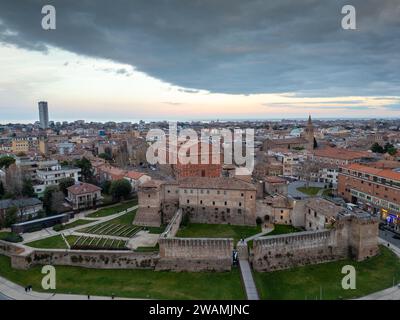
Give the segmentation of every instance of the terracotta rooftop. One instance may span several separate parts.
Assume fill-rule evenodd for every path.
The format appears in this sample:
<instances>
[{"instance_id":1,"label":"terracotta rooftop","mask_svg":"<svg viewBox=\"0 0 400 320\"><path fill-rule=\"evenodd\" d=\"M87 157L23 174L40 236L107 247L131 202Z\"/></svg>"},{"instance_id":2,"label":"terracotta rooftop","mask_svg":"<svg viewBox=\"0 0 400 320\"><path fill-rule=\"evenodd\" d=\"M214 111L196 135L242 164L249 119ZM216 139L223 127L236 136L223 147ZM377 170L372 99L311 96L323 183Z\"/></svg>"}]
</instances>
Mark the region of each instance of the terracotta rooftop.
<instances>
[{"instance_id":1,"label":"terracotta rooftop","mask_svg":"<svg viewBox=\"0 0 400 320\"><path fill-rule=\"evenodd\" d=\"M125 176L131 179L137 180L145 174L140 172L134 171L128 171L126 175Z\"/></svg>"},{"instance_id":2,"label":"terracotta rooftop","mask_svg":"<svg viewBox=\"0 0 400 320\"><path fill-rule=\"evenodd\" d=\"M332 148L328 147L323 149L318 149L314 151L314 156L319 157L323 157L342 160L354 160L364 158L372 158L372 157L371 153L364 151L356 151L340 148Z\"/></svg>"},{"instance_id":3,"label":"terracotta rooftop","mask_svg":"<svg viewBox=\"0 0 400 320\"><path fill-rule=\"evenodd\" d=\"M74 185L67 188L68 191L75 195L77 195L91 193L99 191L101 191L101 188L92 184L81 182L79 183Z\"/></svg>"},{"instance_id":4,"label":"terracotta rooftop","mask_svg":"<svg viewBox=\"0 0 400 320\"><path fill-rule=\"evenodd\" d=\"M389 179L400 181L400 172L398 172L388 169L381 169L359 164L352 164L344 167L347 169L353 170L377 176L384 178Z\"/></svg>"},{"instance_id":5,"label":"terracotta rooftop","mask_svg":"<svg viewBox=\"0 0 400 320\"><path fill-rule=\"evenodd\" d=\"M336 205L332 202L324 199L322 198L309 198L305 206L315 211L324 215L325 216L330 216L335 217L344 209L340 206Z\"/></svg>"},{"instance_id":6,"label":"terracotta rooftop","mask_svg":"<svg viewBox=\"0 0 400 320\"><path fill-rule=\"evenodd\" d=\"M208 177L187 177L179 180L179 186L183 188L204 189L216 189L239 190L256 190L256 187L252 184L239 179L223 177L210 178Z\"/></svg>"}]
</instances>

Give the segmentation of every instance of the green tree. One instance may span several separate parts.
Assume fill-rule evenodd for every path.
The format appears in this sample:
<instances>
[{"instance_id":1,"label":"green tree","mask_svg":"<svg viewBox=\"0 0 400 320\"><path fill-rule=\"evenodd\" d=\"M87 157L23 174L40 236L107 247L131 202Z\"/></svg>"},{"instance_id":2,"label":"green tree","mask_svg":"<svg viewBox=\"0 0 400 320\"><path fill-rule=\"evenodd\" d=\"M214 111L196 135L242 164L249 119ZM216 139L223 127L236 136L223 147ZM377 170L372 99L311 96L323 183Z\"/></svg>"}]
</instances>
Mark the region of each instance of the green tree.
<instances>
[{"instance_id":1,"label":"green tree","mask_svg":"<svg viewBox=\"0 0 400 320\"><path fill-rule=\"evenodd\" d=\"M90 182L92 182L93 178L93 174L92 165L90 161L87 158L83 157L82 159L78 160L75 161L75 166L79 167L81 169L81 173L83 181Z\"/></svg>"},{"instance_id":2,"label":"green tree","mask_svg":"<svg viewBox=\"0 0 400 320\"><path fill-rule=\"evenodd\" d=\"M9 228L10 227L17 222L17 218L18 218L17 214L18 210L17 207L14 206L7 209L5 215L5 223L4 221L5 227Z\"/></svg>"},{"instance_id":3,"label":"green tree","mask_svg":"<svg viewBox=\"0 0 400 320\"><path fill-rule=\"evenodd\" d=\"M378 144L380 143L375 142L371 147L371 151L375 153L384 153L384 148L380 145Z\"/></svg>"},{"instance_id":4,"label":"green tree","mask_svg":"<svg viewBox=\"0 0 400 320\"><path fill-rule=\"evenodd\" d=\"M107 153L103 153L99 154L99 157L105 160L110 161L112 160L112 156Z\"/></svg>"},{"instance_id":5,"label":"green tree","mask_svg":"<svg viewBox=\"0 0 400 320\"><path fill-rule=\"evenodd\" d=\"M388 148L387 153L388 153L393 156L394 155L397 153L397 149L394 147L390 147L392 148Z\"/></svg>"},{"instance_id":6,"label":"green tree","mask_svg":"<svg viewBox=\"0 0 400 320\"><path fill-rule=\"evenodd\" d=\"M59 189L63 192L66 197L68 194L67 188L74 185L75 184L75 180L73 178L69 177L68 178L64 178L59 181Z\"/></svg>"},{"instance_id":7,"label":"green tree","mask_svg":"<svg viewBox=\"0 0 400 320\"><path fill-rule=\"evenodd\" d=\"M51 215L52 211L53 201L53 193L57 192L58 191L58 187L56 186L48 186L50 187L46 187L46 188L43 195L43 207L45 211L46 215Z\"/></svg>"},{"instance_id":8,"label":"green tree","mask_svg":"<svg viewBox=\"0 0 400 320\"><path fill-rule=\"evenodd\" d=\"M103 193L107 194L111 194L110 193L111 182L107 180L105 180L101 185L101 186Z\"/></svg>"},{"instance_id":9,"label":"green tree","mask_svg":"<svg viewBox=\"0 0 400 320\"><path fill-rule=\"evenodd\" d=\"M14 158L10 156L2 156L4 157L0 157L0 168L4 168L3 167L7 169L11 164L15 163L15 158Z\"/></svg>"},{"instance_id":10,"label":"green tree","mask_svg":"<svg viewBox=\"0 0 400 320\"><path fill-rule=\"evenodd\" d=\"M4 186L2 181L0 181L0 199L4 196L5 192Z\"/></svg>"},{"instance_id":11,"label":"green tree","mask_svg":"<svg viewBox=\"0 0 400 320\"><path fill-rule=\"evenodd\" d=\"M23 181L22 188L21 192L23 196L30 197L36 196L35 195L35 194L32 182L30 179L24 179Z\"/></svg>"},{"instance_id":12,"label":"green tree","mask_svg":"<svg viewBox=\"0 0 400 320\"><path fill-rule=\"evenodd\" d=\"M128 197L132 190L131 184L125 179L120 179L122 180L117 180L112 182L110 188L110 193L115 200L121 200L121 198L125 198L124 199Z\"/></svg>"}]
</instances>

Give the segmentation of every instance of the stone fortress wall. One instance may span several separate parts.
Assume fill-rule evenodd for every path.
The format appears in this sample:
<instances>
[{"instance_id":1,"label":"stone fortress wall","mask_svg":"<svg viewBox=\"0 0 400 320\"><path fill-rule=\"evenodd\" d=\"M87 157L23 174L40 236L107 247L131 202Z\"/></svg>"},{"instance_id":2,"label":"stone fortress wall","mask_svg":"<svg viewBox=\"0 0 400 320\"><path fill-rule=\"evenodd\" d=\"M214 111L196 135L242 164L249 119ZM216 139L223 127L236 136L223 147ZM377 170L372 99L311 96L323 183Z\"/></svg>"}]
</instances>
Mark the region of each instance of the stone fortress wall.
<instances>
[{"instance_id":1,"label":"stone fortress wall","mask_svg":"<svg viewBox=\"0 0 400 320\"><path fill-rule=\"evenodd\" d=\"M36 265L53 265L74 266L90 268L109 269L153 269L158 259L158 255L154 253L141 253L130 251L99 251L95 250L91 251L87 250L71 250L49 249L36 249L21 255L15 255L11 257L13 267L19 269L26 269Z\"/></svg>"},{"instance_id":2,"label":"stone fortress wall","mask_svg":"<svg viewBox=\"0 0 400 320\"><path fill-rule=\"evenodd\" d=\"M189 271L230 271L232 262L233 239L215 238L181 238L175 237L180 225L183 215L182 210L178 210L163 234L159 238L160 258L156 266L156 270Z\"/></svg>"},{"instance_id":3,"label":"stone fortress wall","mask_svg":"<svg viewBox=\"0 0 400 320\"><path fill-rule=\"evenodd\" d=\"M256 271L272 271L290 268L297 266L320 263L348 258L360 261L378 254L378 220L354 215L348 215L339 217L333 228L328 230L314 231L310 231L274 236L261 237L254 240L251 261Z\"/></svg>"}]
</instances>

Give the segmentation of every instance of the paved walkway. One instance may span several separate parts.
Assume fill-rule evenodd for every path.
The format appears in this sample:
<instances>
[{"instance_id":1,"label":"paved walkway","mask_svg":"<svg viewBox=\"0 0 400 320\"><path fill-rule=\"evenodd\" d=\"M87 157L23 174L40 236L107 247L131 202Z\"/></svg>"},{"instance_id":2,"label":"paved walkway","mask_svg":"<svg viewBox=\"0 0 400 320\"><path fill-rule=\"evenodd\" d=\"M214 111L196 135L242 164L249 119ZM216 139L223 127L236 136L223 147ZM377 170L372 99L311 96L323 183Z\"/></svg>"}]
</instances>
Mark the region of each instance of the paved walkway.
<instances>
[{"instance_id":1,"label":"paved walkway","mask_svg":"<svg viewBox=\"0 0 400 320\"><path fill-rule=\"evenodd\" d=\"M47 293L41 293L33 291L27 293L23 287L11 282L4 278L0 276L0 301L2 297L6 300L88 300L88 295L59 294ZM112 300L112 297L92 296L91 295L90 300ZM117 300L128 300L121 298L114 298Z\"/></svg>"},{"instance_id":2,"label":"paved walkway","mask_svg":"<svg viewBox=\"0 0 400 320\"><path fill-rule=\"evenodd\" d=\"M249 301L250 300L259 300L259 296L257 290L253 277L250 266L248 260L239 260L239 264L241 272L243 282L245 287L246 295Z\"/></svg>"},{"instance_id":3,"label":"paved walkway","mask_svg":"<svg viewBox=\"0 0 400 320\"><path fill-rule=\"evenodd\" d=\"M264 236L268 235L266 234L271 232L275 229L273 228L263 228L261 233L256 234L244 239L246 243L247 242L253 240L256 238L263 236Z\"/></svg>"}]
</instances>

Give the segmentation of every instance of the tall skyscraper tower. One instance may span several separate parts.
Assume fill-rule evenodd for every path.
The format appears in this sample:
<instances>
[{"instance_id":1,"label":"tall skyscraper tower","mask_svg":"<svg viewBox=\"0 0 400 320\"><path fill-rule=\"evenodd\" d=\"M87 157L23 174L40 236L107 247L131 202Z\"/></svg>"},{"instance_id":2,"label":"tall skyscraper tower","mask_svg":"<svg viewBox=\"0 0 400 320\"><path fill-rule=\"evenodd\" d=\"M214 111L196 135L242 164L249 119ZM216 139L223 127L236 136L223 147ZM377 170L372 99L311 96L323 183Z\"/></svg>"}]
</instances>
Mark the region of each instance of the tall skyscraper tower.
<instances>
[{"instance_id":1,"label":"tall skyscraper tower","mask_svg":"<svg viewBox=\"0 0 400 320\"><path fill-rule=\"evenodd\" d=\"M38 103L39 107L39 113L40 127L43 129L47 129L49 126L48 106L47 102L43 101L41 101Z\"/></svg>"}]
</instances>

